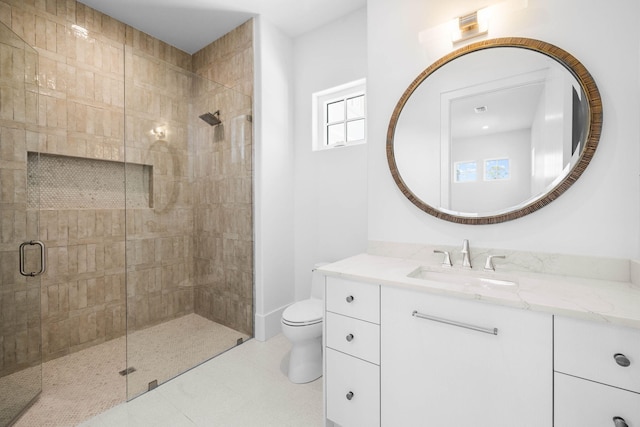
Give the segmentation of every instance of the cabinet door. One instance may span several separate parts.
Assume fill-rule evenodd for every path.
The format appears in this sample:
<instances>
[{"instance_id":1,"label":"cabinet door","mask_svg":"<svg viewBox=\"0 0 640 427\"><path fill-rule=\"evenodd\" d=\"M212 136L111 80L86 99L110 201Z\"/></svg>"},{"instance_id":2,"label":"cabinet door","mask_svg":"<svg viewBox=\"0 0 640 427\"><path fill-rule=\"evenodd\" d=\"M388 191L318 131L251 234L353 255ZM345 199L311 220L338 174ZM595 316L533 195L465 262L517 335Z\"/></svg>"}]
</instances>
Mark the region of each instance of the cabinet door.
<instances>
[{"instance_id":1,"label":"cabinet door","mask_svg":"<svg viewBox=\"0 0 640 427\"><path fill-rule=\"evenodd\" d=\"M555 373L555 427L616 427L626 425L620 422L616 425L614 421L614 417L619 417L630 427L640 426L640 394L601 384L567 375Z\"/></svg>"},{"instance_id":2,"label":"cabinet door","mask_svg":"<svg viewBox=\"0 0 640 427\"><path fill-rule=\"evenodd\" d=\"M380 425L380 375L378 366L331 349L326 349L326 393L327 399L326 403L327 419L344 427L374 427Z\"/></svg>"},{"instance_id":3,"label":"cabinet door","mask_svg":"<svg viewBox=\"0 0 640 427\"><path fill-rule=\"evenodd\" d=\"M554 367L555 371L587 379L640 393L640 330L611 325L604 323L592 322L555 316L554 325ZM623 361L616 362L616 356L621 356Z\"/></svg>"},{"instance_id":4,"label":"cabinet door","mask_svg":"<svg viewBox=\"0 0 640 427\"><path fill-rule=\"evenodd\" d=\"M375 364L379 364L379 358L380 336L379 325L348 317L339 315L334 313L327 312L325 317L326 329L326 346Z\"/></svg>"},{"instance_id":5,"label":"cabinet door","mask_svg":"<svg viewBox=\"0 0 640 427\"><path fill-rule=\"evenodd\" d=\"M383 426L411 425L416 426L441 426L450 425L488 427L548 427L552 425L552 315L507 308L474 301L454 299L382 286L381 295L381 418ZM497 335L412 316L413 311L491 330L497 327Z\"/></svg>"},{"instance_id":6,"label":"cabinet door","mask_svg":"<svg viewBox=\"0 0 640 427\"><path fill-rule=\"evenodd\" d=\"M379 285L372 284L353 281L336 277L327 277L326 284L326 292L325 297L327 310L332 312L375 323L379 323L379 301L380 297L379 292Z\"/></svg>"}]
</instances>

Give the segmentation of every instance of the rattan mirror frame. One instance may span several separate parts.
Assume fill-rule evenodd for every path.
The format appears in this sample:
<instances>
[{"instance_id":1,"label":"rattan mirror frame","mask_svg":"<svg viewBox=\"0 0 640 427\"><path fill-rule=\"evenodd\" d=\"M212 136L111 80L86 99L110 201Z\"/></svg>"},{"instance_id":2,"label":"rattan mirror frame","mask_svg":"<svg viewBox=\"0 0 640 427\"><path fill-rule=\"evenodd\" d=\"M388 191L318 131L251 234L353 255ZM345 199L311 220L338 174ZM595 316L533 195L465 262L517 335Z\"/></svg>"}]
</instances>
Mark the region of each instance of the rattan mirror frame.
<instances>
[{"instance_id":1,"label":"rattan mirror frame","mask_svg":"<svg viewBox=\"0 0 640 427\"><path fill-rule=\"evenodd\" d=\"M460 48L441 58L427 68L410 84L401 97L393 111L387 131L386 150L388 163L392 177L404 196L421 210L437 218L460 224L478 225L499 223L520 218L538 210L555 200L577 181L593 158L600 139L603 117L601 96L594 80L584 65L568 52L554 45L535 39L511 37L491 39L470 44ZM397 167L394 151L394 137L399 118L403 108L415 90L434 72L454 60L470 53L500 47L516 47L539 52L556 60L575 76L584 91L589 107L588 131L583 150L578 161L567 176L553 188L543 196L520 208L496 215L472 217L453 215L433 207L423 201L411 191L403 180Z\"/></svg>"}]
</instances>

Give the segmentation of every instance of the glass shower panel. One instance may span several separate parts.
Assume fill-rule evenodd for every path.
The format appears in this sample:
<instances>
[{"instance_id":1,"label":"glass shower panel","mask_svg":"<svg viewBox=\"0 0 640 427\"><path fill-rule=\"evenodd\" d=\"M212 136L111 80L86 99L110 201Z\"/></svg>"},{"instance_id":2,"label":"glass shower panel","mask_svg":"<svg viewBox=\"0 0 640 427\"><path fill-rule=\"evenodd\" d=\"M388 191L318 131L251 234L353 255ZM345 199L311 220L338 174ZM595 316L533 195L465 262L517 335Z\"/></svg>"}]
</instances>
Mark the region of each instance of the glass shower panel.
<instances>
[{"instance_id":1,"label":"glass shower panel","mask_svg":"<svg viewBox=\"0 0 640 427\"><path fill-rule=\"evenodd\" d=\"M0 23L0 426L8 426L37 398L42 388L41 324L40 298L41 280L38 274L44 266L42 262L44 249L37 245L39 224L38 185L38 154L28 163L27 151L37 139L37 122L38 100L37 70L38 56L35 50L29 46L4 25Z\"/></svg>"},{"instance_id":2,"label":"glass shower panel","mask_svg":"<svg viewBox=\"0 0 640 427\"><path fill-rule=\"evenodd\" d=\"M187 70L149 56L128 46L125 51L126 254L127 288L127 397L131 399L253 336L252 171L251 99L233 90L195 75Z\"/></svg>"}]
</instances>

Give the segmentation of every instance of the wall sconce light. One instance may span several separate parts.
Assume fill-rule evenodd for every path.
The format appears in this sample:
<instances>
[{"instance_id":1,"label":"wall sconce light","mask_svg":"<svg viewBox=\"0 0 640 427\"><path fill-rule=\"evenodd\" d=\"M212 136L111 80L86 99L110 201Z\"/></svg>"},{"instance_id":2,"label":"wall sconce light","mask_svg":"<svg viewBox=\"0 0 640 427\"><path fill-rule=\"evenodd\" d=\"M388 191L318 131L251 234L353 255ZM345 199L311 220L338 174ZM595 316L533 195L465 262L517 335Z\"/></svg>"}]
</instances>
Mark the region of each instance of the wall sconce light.
<instances>
[{"instance_id":1,"label":"wall sconce light","mask_svg":"<svg viewBox=\"0 0 640 427\"><path fill-rule=\"evenodd\" d=\"M419 32L418 36L420 44L429 45L429 50L433 50L438 51L442 54L451 48L449 43L456 44L472 38L489 34L489 21L492 21L492 32L505 33L505 26L512 18L515 14L520 12L528 7L529 0L502 0L467 15L445 21L423 30Z\"/></svg>"},{"instance_id":2,"label":"wall sconce light","mask_svg":"<svg viewBox=\"0 0 640 427\"><path fill-rule=\"evenodd\" d=\"M454 44L473 38L488 34L488 14L486 8L457 18L454 22L454 28L452 32L452 41Z\"/></svg>"},{"instance_id":3,"label":"wall sconce light","mask_svg":"<svg viewBox=\"0 0 640 427\"><path fill-rule=\"evenodd\" d=\"M166 134L166 132L164 128L162 127L157 127L153 129L152 128L151 133L159 140L165 138Z\"/></svg>"}]
</instances>

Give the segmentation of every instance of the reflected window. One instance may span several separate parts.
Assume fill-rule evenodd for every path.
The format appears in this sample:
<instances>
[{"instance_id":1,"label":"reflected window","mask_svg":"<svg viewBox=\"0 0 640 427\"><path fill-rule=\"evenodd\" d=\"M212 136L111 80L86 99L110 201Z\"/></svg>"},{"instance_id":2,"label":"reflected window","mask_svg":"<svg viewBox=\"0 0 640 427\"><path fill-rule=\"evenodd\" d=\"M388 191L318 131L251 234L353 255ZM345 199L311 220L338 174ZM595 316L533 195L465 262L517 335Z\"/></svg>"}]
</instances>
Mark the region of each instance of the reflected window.
<instances>
[{"instance_id":1,"label":"reflected window","mask_svg":"<svg viewBox=\"0 0 640 427\"><path fill-rule=\"evenodd\" d=\"M510 163L508 158L504 158L500 159L491 159L485 160L484 165L484 180L487 181L506 180L510 179Z\"/></svg>"},{"instance_id":2,"label":"reflected window","mask_svg":"<svg viewBox=\"0 0 640 427\"><path fill-rule=\"evenodd\" d=\"M454 182L456 183L473 182L477 181L477 163L474 161L468 161L464 162L454 162Z\"/></svg>"},{"instance_id":3,"label":"reflected window","mask_svg":"<svg viewBox=\"0 0 640 427\"><path fill-rule=\"evenodd\" d=\"M363 79L320 92L314 93L312 97L314 134L313 145L313 150L319 150L349 145L360 144L366 142L366 103L365 80Z\"/></svg>"}]
</instances>

